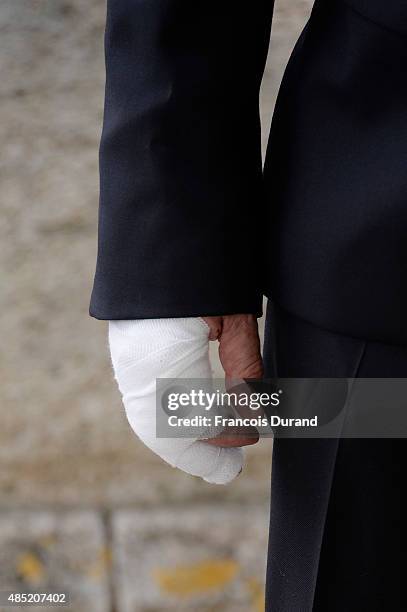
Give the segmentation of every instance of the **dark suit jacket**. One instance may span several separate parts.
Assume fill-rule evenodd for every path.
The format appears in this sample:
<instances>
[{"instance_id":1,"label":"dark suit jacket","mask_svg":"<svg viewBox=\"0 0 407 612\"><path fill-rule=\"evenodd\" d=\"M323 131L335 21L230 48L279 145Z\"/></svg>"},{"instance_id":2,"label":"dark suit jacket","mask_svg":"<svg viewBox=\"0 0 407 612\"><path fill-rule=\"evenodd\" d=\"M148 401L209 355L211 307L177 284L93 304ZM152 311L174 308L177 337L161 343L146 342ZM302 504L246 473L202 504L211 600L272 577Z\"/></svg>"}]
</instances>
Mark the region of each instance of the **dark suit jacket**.
<instances>
[{"instance_id":1,"label":"dark suit jacket","mask_svg":"<svg viewBox=\"0 0 407 612\"><path fill-rule=\"evenodd\" d=\"M90 311L95 318L108 319L208 315L248 312L261 313L262 294L272 298L290 312L317 325L350 335L398 343L407 341L406 257L407 253L407 3L403 0L318 0L287 66L275 111L264 171L262 175L258 95L268 47L273 0L257 0L253 3L174 0L109 0L106 37L106 104L100 154L101 188L98 261Z\"/></svg>"}]
</instances>

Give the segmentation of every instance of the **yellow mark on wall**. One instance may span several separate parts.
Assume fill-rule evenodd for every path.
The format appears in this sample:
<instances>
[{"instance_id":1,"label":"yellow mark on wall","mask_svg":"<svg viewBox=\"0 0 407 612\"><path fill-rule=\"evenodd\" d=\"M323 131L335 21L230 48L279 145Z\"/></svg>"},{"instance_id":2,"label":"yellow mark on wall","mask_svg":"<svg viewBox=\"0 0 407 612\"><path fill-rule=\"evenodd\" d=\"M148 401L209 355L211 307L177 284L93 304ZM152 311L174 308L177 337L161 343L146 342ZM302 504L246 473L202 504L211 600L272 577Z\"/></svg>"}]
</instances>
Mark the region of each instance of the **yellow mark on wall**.
<instances>
[{"instance_id":1,"label":"yellow mark on wall","mask_svg":"<svg viewBox=\"0 0 407 612\"><path fill-rule=\"evenodd\" d=\"M156 581L161 589L170 594L180 597L187 597L215 589L221 589L236 576L239 569L238 565L234 560L228 559L222 560L209 560L193 564L183 566L179 565L171 569L159 569L155 570L154 575Z\"/></svg>"},{"instance_id":2,"label":"yellow mark on wall","mask_svg":"<svg viewBox=\"0 0 407 612\"><path fill-rule=\"evenodd\" d=\"M45 568L38 556L31 552L27 552L22 555L18 561L17 566L17 570L18 574L22 576L25 581L29 583L36 584L40 582L43 577L45 573Z\"/></svg>"},{"instance_id":3,"label":"yellow mark on wall","mask_svg":"<svg viewBox=\"0 0 407 612\"><path fill-rule=\"evenodd\" d=\"M100 550L96 560L91 566L87 568L87 572L88 576L94 579L98 579L103 578L105 574L112 562L112 553L110 548L105 547Z\"/></svg>"},{"instance_id":4,"label":"yellow mark on wall","mask_svg":"<svg viewBox=\"0 0 407 612\"><path fill-rule=\"evenodd\" d=\"M255 578L249 578L246 582L247 587L251 597L251 603L253 607L253 612L264 612L265 607L264 586Z\"/></svg>"},{"instance_id":5,"label":"yellow mark on wall","mask_svg":"<svg viewBox=\"0 0 407 612\"><path fill-rule=\"evenodd\" d=\"M50 548L55 545L55 544L57 540L55 536L56 535L50 534L42 537L36 540L36 543L43 548L47 549Z\"/></svg>"}]
</instances>

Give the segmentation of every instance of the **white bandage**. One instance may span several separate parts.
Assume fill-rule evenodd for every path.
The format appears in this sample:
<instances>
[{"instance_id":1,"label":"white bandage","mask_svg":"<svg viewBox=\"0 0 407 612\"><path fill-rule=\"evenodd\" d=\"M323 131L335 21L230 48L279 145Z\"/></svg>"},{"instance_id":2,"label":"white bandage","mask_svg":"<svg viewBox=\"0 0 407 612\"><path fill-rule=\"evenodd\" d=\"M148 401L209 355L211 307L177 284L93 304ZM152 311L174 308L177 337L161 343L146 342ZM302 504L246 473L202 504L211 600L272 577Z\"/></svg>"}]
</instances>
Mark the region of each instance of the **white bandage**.
<instances>
[{"instance_id":1,"label":"white bandage","mask_svg":"<svg viewBox=\"0 0 407 612\"><path fill-rule=\"evenodd\" d=\"M240 473L243 463L243 450L239 448L222 448L210 445L200 440L204 437L208 438L217 435L217 431L206 432L198 438L175 437L171 438L161 438L156 436L156 378L192 378L211 379L211 373L208 349L208 337L209 329L204 320L200 318L173 318L109 321L109 340L112 362L128 420L133 430L143 442L147 446L169 464L195 476L199 476L209 483L225 484L231 481Z\"/></svg>"}]
</instances>

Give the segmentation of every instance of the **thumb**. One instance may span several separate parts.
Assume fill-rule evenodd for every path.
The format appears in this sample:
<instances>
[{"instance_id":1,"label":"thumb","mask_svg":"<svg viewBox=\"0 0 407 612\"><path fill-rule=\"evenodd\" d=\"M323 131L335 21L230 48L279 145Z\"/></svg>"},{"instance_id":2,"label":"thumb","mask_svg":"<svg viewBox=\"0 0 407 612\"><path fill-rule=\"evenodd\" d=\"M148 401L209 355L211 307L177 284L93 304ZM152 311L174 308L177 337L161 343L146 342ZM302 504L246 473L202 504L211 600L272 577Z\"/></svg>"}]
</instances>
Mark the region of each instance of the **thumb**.
<instances>
[{"instance_id":1,"label":"thumb","mask_svg":"<svg viewBox=\"0 0 407 612\"><path fill-rule=\"evenodd\" d=\"M223 316L219 340L219 354L221 363L225 372L227 387L229 382L229 387L244 378L256 379L263 377L263 369L257 320L254 315L239 314ZM257 430L253 427L231 427L226 427L223 432L216 437L205 442L214 445L224 447L234 447L255 444L259 438Z\"/></svg>"},{"instance_id":2,"label":"thumb","mask_svg":"<svg viewBox=\"0 0 407 612\"><path fill-rule=\"evenodd\" d=\"M263 368L258 330L257 318L254 315L244 314L224 316L221 334L219 340L219 356L227 379L231 379L235 380L247 378L255 379L263 377Z\"/></svg>"}]
</instances>

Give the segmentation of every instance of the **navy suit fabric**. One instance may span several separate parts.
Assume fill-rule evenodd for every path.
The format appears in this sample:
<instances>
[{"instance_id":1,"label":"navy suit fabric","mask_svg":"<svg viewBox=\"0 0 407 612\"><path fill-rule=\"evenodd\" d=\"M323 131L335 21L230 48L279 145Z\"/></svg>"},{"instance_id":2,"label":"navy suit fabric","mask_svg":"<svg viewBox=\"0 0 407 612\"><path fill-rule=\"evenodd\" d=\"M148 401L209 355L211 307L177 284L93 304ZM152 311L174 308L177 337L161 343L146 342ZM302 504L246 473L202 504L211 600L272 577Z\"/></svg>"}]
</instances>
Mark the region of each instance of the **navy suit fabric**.
<instances>
[{"instance_id":1,"label":"navy suit fabric","mask_svg":"<svg viewBox=\"0 0 407 612\"><path fill-rule=\"evenodd\" d=\"M255 313L260 316L264 294L277 304L275 321L268 317L264 363L270 374L272 352L276 349L279 369L286 376L357 376L400 376L406 375L406 351L407 326L407 3L403 0L318 0L293 52L283 78L272 123L265 164L262 169L259 109L259 91L268 49L273 9L273 0L208 2L201 0L108 0L106 39L106 98L100 158L99 246L90 313L101 320ZM390 475L394 457L405 470L405 444L320 441L276 441L273 465L271 532L266 608L275 612L370 609L404 609L397 575L374 561L374 553L401 568L401 556L395 542L401 521L394 521L375 549L374 530L391 516L400 517L400 504ZM371 513L362 530L363 542L351 537L353 517ZM330 584L334 572L339 573L333 602ZM368 508L358 491L366 491L374 502ZM354 476L354 463L364 467ZM340 511L350 503L346 517Z\"/></svg>"},{"instance_id":2,"label":"navy suit fabric","mask_svg":"<svg viewBox=\"0 0 407 612\"><path fill-rule=\"evenodd\" d=\"M207 3L178 0L109 0L106 35L106 101L100 153L101 178L98 259L90 311L96 318L107 319L205 315L241 312L261 313L262 294L272 298L287 310L322 327L359 337L403 344L407 340L406 295L407 239L407 5L397 0L317 0L286 69L273 120L265 165L262 173L258 95L268 47L273 7L272 0L258 0L248 7L244 2Z\"/></svg>"}]
</instances>

